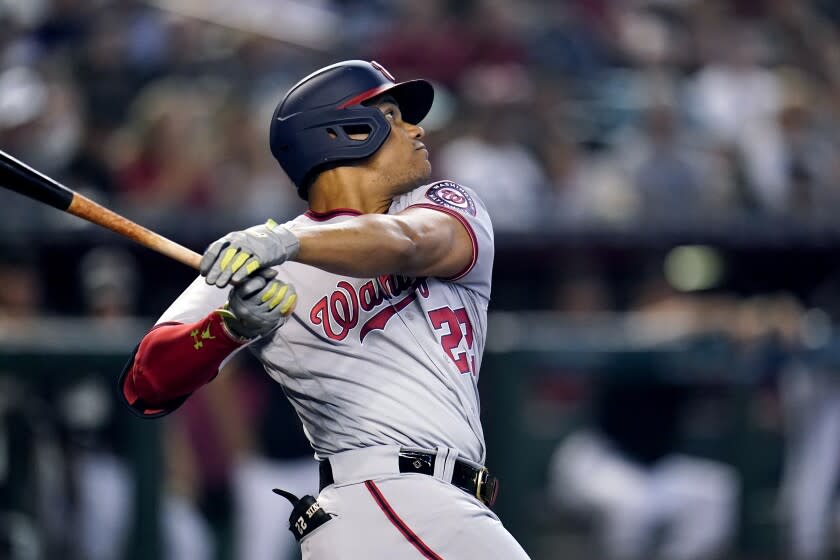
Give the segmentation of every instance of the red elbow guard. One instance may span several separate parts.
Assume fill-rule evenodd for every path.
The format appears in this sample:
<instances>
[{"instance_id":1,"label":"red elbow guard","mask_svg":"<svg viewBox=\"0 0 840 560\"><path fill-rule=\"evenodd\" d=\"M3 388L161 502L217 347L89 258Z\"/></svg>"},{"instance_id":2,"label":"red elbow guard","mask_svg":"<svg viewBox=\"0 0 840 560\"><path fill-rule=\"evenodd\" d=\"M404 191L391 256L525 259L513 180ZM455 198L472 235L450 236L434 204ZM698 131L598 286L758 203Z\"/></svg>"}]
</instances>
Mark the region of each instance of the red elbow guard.
<instances>
[{"instance_id":1,"label":"red elbow guard","mask_svg":"<svg viewBox=\"0 0 840 560\"><path fill-rule=\"evenodd\" d=\"M157 325L143 338L120 376L119 385L121 395L128 406L143 417L158 417L173 411L184 402L190 394L214 378L225 359L245 343L232 339L224 328L221 316L214 311L201 320L191 324L165 323Z\"/></svg>"}]
</instances>

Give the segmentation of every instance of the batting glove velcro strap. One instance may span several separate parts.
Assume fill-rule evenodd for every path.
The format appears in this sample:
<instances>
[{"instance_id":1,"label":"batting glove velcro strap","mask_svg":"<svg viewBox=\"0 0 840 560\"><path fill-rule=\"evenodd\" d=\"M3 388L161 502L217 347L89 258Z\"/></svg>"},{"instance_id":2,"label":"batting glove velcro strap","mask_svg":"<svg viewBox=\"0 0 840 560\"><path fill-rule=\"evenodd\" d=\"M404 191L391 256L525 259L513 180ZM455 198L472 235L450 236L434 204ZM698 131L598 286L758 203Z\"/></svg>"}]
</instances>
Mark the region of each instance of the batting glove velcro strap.
<instances>
[{"instance_id":1,"label":"batting glove velcro strap","mask_svg":"<svg viewBox=\"0 0 840 560\"><path fill-rule=\"evenodd\" d=\"M271 269L260 269L258 273L250 277L244 282L232 288L226 306L218 311L223 318L227 329L236 337L248 340L268 334L285 323L294 310L297 298L293 285L275 279L277 272Z\"/></svg>"},{"instance_id":2,"label":"batting glove velcro strap","mask_svg":"<svg viewBox=\"0 0 840 560\"><path fill-rule=\"evenodd\" d=\"M237 285L259 269L278 265L297 256L299 248L299 239L289 228L270 220L264 224L240 231L230 233L210 245L200 261L199 270L208 284L222 288L229 284Z\"/></svg>"}]
</instances>

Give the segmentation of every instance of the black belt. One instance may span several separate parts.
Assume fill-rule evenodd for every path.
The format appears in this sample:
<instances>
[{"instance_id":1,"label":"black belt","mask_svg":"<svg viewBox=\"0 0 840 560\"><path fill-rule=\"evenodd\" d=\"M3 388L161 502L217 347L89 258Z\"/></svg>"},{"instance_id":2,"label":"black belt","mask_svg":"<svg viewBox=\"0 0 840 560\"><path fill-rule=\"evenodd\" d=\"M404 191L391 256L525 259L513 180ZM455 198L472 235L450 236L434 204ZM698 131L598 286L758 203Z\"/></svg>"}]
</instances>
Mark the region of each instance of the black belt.
<instances>
[{"instance_id":1,"label":"black belt","mask_svg":"<svg viewBox=\"0 0 840 560\"><path fill-rule=\"evenodd\" d=\"M477 468L463 461L455 460L451 483L455 486L476 497L491 508L495 501L499 490L499 480L490 474L486 467ZM399 455L399 469L401 473L417 473L433 476L436 458L434 454L411 451L401 451ZM321 490L334 483L334 478L329 460L323 460L319 464L320 486Z\"/></svg>"}]
</instances>

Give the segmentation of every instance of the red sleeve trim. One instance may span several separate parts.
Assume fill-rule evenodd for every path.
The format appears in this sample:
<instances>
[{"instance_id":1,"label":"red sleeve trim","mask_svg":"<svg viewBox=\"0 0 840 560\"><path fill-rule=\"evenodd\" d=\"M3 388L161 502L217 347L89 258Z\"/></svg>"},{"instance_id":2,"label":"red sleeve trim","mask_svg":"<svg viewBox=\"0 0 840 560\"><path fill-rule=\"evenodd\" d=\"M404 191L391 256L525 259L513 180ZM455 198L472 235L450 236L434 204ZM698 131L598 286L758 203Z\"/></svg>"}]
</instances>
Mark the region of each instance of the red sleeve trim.
<instances>
[{"instance_id":1,"label":"red sleeve trim","mask_svg":"<svg viewBox=\"0 0 840 560\"><path fill-rule=\"evenodd\" d=\"M214 311L198 322L188 324L174 323L162 323L157 325L144 336L122 374L119 383L120 392L126 404L134 411L145 417L157 417L172 411L183 403L190 394L214 378L225 359L244 344L231 338L223 327L222 318Z\"/></svg>"},{"instance_id":2,"label":"red sleeve trim","mask_svg":"<svg viewBox=\"0 0 840 560\"><path fill-rule=\"evenodd\" d=\"M322 222L323 221L327 221L335 217L348 215L353 216L357 216L362 215L362 212L354 209L346 208L338 208L325 212L317 212L312 210L308 210L303 214L308 218L314 221Z\"/></svg>"},{"instance_id":3,"label":"red sleeve trim","mask_svg":"<svg viewBox=\"0 0 840 560\"><path fill-rule=\"evenodd\" d=\"M454 210L434 204L421 203L411 205L407 208L425 208L439 211L454 217L462 224L469 234L472 246L472 256L471 260L463 270L453 276L441 279L447 281L456 281L464 277L472 271L478 261L479 247L476 235L472 226L465 217L458 212Z\"/></svg>"}]
</instances>

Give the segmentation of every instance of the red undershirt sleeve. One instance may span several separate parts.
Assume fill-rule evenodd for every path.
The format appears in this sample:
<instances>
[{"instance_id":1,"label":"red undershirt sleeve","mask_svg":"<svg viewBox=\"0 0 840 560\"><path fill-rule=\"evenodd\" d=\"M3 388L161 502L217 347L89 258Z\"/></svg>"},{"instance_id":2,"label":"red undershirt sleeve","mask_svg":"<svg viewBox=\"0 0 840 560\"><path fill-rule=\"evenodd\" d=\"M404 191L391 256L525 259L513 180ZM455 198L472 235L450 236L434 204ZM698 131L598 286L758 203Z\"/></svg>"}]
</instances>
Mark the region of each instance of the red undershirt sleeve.
<instances>
[{"instance_id":1,"label":"red undershirt sleeve","mask_svg":"<svg viewBox=\"0 0 840 560\"><path fill-rule=\"evenodd\" d=\"M178 408L190 394L214 378L225 359L245 343L234 339L224 329L221 316L215 311L193 324L163 323L155 326L141 341L120 376L119 390L123 399L132 411L143 417L150 418L162 416Z\"/></svg>"}]
</instances>

